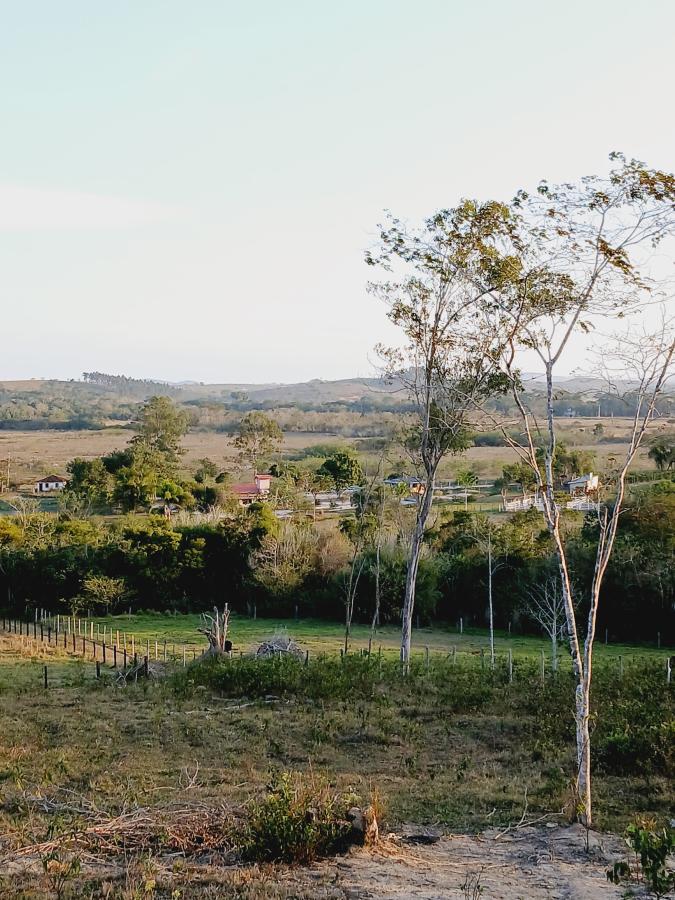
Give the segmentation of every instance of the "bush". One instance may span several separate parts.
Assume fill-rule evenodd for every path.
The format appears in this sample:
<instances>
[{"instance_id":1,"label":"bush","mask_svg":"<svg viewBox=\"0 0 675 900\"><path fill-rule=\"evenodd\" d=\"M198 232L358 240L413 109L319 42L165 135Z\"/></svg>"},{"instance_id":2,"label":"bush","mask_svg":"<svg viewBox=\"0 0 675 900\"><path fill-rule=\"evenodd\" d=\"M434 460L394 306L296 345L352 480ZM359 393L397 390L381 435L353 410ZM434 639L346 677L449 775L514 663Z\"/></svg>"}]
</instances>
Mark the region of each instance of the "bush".
<instances>
[{"instance_id":1,"label":"bush","mask_svg":"<svg viewBox=\"0 0 675 900\"><path fill-rule=\"evenodd\" d=\"M204 685L226 696L260 698L270 695L282 697L297 697L315 700L373 699L379 679L378 659L349 655L342 660L338 657L311 661L308 666L294 656L284 655L260 659L250 658L235 660L211 658L177 675L175 685L179 692L183 692L193 685ZM386 663L383 667L387 674L397 668L393 663Z\"/></svg>"},{"instance_id":2,"label":"bush","mask_svg":"<svg viewBox=\"0 0 675 900\"><path fill-rule=\"evenodd\" d=\"M626 829L626 842L633 851L635 856L633 867L626 861L617 862L607 873L608 880L616 884L629 879L646 882L650 890L658 897L668 894L675 886L675 873L666 868L668 859L675 849L675 830L669 825L659 828L653 820L638 820Z\"/></svg>"},{"instance_id":3,"label":"bush","mask_svg":"<svg viewBox=\"0 0 675 900\"><path fill-rule=\"evenodd\" d=\"M281 862L307 865L322 856L337 852L346 846L350 832L350 825L346 818L348 809L355 804L355 797L334 791L326 781L313 775L303 776L298 773L283 773L274 779L265 797L249 806L249 820L244 830L243 854L246 859L259 862Z\"/></svg>"}]
</instances>

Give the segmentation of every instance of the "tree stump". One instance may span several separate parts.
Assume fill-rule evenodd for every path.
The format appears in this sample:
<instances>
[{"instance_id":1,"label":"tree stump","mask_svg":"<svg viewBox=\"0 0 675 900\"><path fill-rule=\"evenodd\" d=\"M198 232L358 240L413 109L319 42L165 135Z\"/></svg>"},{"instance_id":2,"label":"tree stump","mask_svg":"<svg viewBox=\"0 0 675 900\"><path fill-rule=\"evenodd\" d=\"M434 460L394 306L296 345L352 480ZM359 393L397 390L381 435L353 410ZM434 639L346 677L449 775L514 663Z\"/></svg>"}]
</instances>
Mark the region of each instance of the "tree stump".
<instances>
[{"instance_id":1,"label":"tree stump","mask_svg":"<svg viewBox=\"0 0 675 900\"><path fill-rule=\"evenodd\" d=\"M379 829L374 809L372 804L362 809L358 807L353 807L347 812L347 817L351 825L351 836L353 843L363 846L372 846L377 843L379 836Z\"/></svg>"}]
</instances>

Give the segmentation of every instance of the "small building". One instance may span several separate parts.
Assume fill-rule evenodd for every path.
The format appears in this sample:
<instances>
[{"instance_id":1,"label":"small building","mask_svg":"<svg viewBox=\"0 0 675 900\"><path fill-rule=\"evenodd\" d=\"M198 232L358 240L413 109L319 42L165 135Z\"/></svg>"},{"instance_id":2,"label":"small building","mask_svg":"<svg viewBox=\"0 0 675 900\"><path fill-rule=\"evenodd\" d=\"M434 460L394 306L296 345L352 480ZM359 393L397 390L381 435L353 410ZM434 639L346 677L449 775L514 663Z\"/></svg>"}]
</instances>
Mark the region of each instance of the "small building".
<instances>
[{"instance_id":1,"label":"small building","mask_svg":"<svg viewBox=\"0 0 675 900\"><path fill-rule=\"evenodd\" d=\"M572 479L565 484L571 496L577 497L595 493L599 487L599 477L590 472L588 474Z\"/></svg>"},{"instance_id":2,"label":"small building","mask_svg":"<svg viewBox=\"0 0 675 900\"><path fill-rule=\"evenodd\" d=\"M396 488L403 486L408 488L409 493L419 495L424 493L425 489L425 484L419 477L403 475L401 476L391 476L383 480L384 485Z\"/></svg>"},{"instance_id":3,"label":"small building","mask_svg":"<svg viewBox=\"0 0 675 900\"><path fill-rule=\"evenodd\" d=\"M53 475L49 475L37 481L34 486L34 491L39 494L57 491L61 491L67 486L67 480L61 476Z\"/></svg>"},{"instance_id":4,"label":"small building","mask_svg":"<svg viewBox=\"0 0 675 900\"><path fill-rule=\"evenodd\" d=\"M241 506L246 506L255 501L263 500L267 498L270 492L272 475L266 474L255 474L253 482L233 484L229 487L230 492L234 494Z\"/></svg>"}]
</instances>

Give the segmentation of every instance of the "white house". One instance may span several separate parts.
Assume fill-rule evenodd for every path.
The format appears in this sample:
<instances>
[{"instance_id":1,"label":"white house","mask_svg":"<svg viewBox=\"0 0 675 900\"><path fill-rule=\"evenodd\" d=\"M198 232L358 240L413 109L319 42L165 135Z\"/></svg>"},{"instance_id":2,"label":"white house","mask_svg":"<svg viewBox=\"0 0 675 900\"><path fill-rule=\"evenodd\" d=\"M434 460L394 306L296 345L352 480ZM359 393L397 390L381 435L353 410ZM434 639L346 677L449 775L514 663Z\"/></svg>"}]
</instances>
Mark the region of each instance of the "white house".
<instances>
[{"instance_id":1,"label":"white house","mask_svg":"<svg viewBox=\"0 0 675 900\"><path fill-rule=\"evenodd\" d=\"M43 493L63 490L67 484L67 480L61 476L53 475L49 475L37 481L34 486L34 491L37 493Z\"/></svg>"},{"instance_id":2,"label":"white house","mask_svg":"<svg viewBox=\"0 0 675 900\"><path fill-rule=\"evenodd\" d=\"M592 493L598 490L599 484L599 477L590 472L588 474L572 479L566 485L571 495L576 496Z\"/></svg>"}]
</instances>

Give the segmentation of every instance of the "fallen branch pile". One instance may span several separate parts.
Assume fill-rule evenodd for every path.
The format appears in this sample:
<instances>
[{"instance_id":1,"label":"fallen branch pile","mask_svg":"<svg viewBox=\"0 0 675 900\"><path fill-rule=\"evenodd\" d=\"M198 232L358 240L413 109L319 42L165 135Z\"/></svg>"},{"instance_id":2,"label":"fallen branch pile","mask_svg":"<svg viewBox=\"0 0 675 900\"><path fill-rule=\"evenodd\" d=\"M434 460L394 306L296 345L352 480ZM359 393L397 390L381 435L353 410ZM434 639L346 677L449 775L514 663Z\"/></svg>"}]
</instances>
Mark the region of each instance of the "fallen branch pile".
<instances>
[{"instance_id":1,"label":"fallen branch pile","mask_svg":"<svg viewBox=\"0 0 675 900\"><path fill-rule=\"evenodd\" d=\"M270 638L262 642L258 647L255 653L256 657L261 658L271 657L283 654L288 654L299 658L304 657L304 653L301 647L287 634L283 632L277 632Z\"/></svg>"},{"instance_id":2,"label":"fallen branch pile","mask_svg":"<svg viewBox=\"0 0 675 900\"><path fill-rule=\"evenodd\" d=\"M70 808L90 823L67 830L45 841L20 847L11 852L12 859L46 855L61 850L117 855L126 851L138 852L161 849L162 854L176 853L196 855L208 852L223 854L232 852L235 848L233 837L241 820L241 813L223 805L216 806L196 805L155 808L138 807L113 817L107 817L94 807L84 804L74 809L72 804L64 804L39 798L26 798L27 802L53 812Z\"/></svg>"},{"instance_id":3,"label":"fallen branch pile","mask_svg":"<svg viewBox=\"0 0 675 900\"><path fill-rule=\"evenodd\" d=\"M136 665L132 665L126 669L120 669L115 672L114 677L115 683L120 686L124 686L130 683L136 683L138 679L146 677L151 680L158 680L164 678L169 674L168 669L166 664L155 661L152 662L148 661L147 668L144 661L140 661Z\"/></svg>"}]
</instances>

